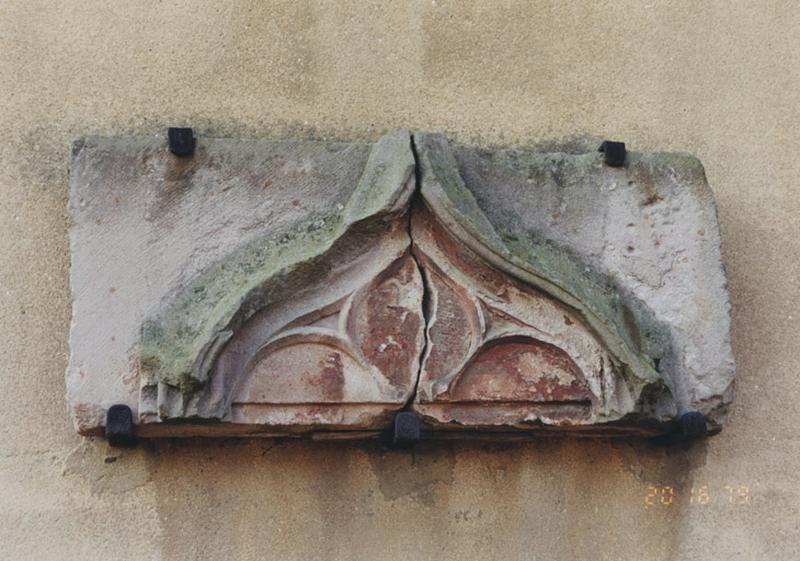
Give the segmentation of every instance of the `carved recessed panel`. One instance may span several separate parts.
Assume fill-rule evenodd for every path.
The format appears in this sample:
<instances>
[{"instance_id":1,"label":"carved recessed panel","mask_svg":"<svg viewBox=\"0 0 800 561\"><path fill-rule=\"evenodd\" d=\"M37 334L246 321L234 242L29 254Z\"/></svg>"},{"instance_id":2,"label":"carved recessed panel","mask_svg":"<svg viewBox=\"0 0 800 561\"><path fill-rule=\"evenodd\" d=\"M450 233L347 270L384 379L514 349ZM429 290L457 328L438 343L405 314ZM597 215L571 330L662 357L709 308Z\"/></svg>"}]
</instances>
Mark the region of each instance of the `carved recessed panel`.
<instances>
[{"instance_id":1,"label":"carved recessed panel","mask_svg":"<svg viewBox=\"0 0 800 561\"><path fill-rule=\"evenodd\" d=\"M138 435L315 435L365 437L388 430L398 412L413 412L423 421L423 434L555 430L602 434L659 434L687 412L697 412L713 430L720 427L730 398L734 371L728 336L728 305L713 202L699 164L688 156L628 154L625 167L609 168L598 153L548 154L510 150L487 151L451 144L439 135L413 134L399 131L372 144L201 140L191 158L178 158L153 139L88 139L76 144L71 173L73 323L67 385L76 427L87 435L102 429L111 405L130 407Z\"/></svg>"},{"instance_id":2,"label":"carved recessed panel","mask_svg":"<svg viewBox=\"0 0 800 561\"><path fill-rule=\"evenodd\" d=\"M497 271L452 238L429 210L421 208L413 216L414 252L424 271L429 297L426 355L423 360L415 408L435 422L452 423L462 426L523 426L537 421L552 424L583 424L595 422L604 416L608 392L613 390L615 376L609 356L575 312L542 292Z\"/></svg>"},{"instance_id":3,"label":"carved recessed panel","mask_svg":"<svg viewBox=\"0 0 800 561\"><path fill-rule=\"evenodd\" d=\"M236 380L231 390L229 419L234 423L318 427L324 426L374 428L376 415L385 417L386 410L400 409L413 393L420 354L423 346L422 283L416 264L409 254L405 254L370 281L331 305L297 318L267 337L263 334L274 330L274 318L269 314L260 315L242 336L233 339L220 358L220 366L214 374L215 378L226 376Z\"/></svg>"}]
</instances>

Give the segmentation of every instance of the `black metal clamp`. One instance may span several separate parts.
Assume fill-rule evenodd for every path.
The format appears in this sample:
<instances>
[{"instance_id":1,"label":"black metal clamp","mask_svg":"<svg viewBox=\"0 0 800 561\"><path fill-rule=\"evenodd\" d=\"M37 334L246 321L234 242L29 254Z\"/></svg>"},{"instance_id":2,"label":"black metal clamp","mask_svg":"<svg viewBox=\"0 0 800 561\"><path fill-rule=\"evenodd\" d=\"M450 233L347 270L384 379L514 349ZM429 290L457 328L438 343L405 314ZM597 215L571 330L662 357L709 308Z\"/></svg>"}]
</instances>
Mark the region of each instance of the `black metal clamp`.
<instances>
[{"instance_id":1,"label":"black metal clamp","mask_svg":"<svg viewBox=\"0 0 800 561\"><path fill-rule=\"evenodd\" d=\"M134 446L137 441L134 432L133 414L129 406L122 404L115 404L109 408L106 415L105 436L110 446L115 447L127 447Z\"/></svg>"},{"instance_id":2,"label":"black metal clamp","mask_svg":"<svg viewBox=\"0 0 800 561\"><path fill-rule=\"evenodd\" d=\"M671 431L658 437L653 441L660 444L670 444L680 442L688 442L702 438L708 434L707 418L699 412L686 412L671 423Z\"/></svg>"},{"instance_id":3,"label":"black metal clamp","mask_svg":"<svg viewBox=\"0 0 800 561\"><path fill-rule=\"evenodd\" d=\"M626 150L625 143L623 142L604 140L597 151L604 153L604 160L607 165L613 167L620 167L625 164L626 156Z\"/></svg>"},{"instance_id":4,"label":"black metal clamp","mask_svg":"<svg viewBox=\"0 0 800 561\"><path fill-rule=\"evenodd\" d=\"M696 412L689 412L682 415L678 420L677 425L673 433L673 439L678 440L691 440L705 436L707 432L707 422L705 417L702 413Z\"/></svg>"},{"instance_id":5,"label":"black metal clamp","mask_svg":"<svg viewBox=\"0 0 800 561\"><path fill-rule=\"evenodd\" d=\"M395 415L393 425L391 446L397 448L410 448L416 445L420 441L421 435L421 425L419 419L416 414L410 411L401 411Z\"/></svg>"},{"instance_id":6,"label":"black metal clamp","mask_svg":"<svg viewBox=\"0 0 800 561\"><path fill-rule=\"evenodd\" d=\"M196 143L194 133L192 128L169 127L168 131L169 149L171 153L179 157L187 157L193 155Z\"/></svg>"}]
</instances>

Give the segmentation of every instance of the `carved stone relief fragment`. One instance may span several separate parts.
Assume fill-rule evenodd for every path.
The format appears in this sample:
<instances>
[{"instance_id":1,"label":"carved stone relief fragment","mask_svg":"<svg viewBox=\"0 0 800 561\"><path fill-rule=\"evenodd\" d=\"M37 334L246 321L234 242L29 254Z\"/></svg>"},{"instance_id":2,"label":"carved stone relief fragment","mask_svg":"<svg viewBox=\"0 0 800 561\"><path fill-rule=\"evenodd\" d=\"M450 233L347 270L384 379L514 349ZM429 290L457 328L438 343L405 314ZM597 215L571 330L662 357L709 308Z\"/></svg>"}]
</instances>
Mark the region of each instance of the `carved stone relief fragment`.
<instances>
[{"instance_id":1,"label":"carved stone relief fragment","mask_svg":"<svg viewBox=\"0 0 800 561\"><path fill-rule=\"evenodd\" d=\"M429 432L558 430L602 434L659 434L685 412L701 412L713 430L720 428L731 396L734 369L728 338L728 303L713 200L698 162L685 154L629 154L625 168L606 167L597 153L540 153L516 150L488 151L450 143L440 135L399 131L369 143L280 142L201 139L192 158L170 156L158 138L91 138L75 143L70 194L73 308L67 387L76 428L85 435L101 430L111 405L129 406L139 435L320 435L362 437L386 431L398 411L414 411Z\"/></svg>"},{"instance_id":2,"label":"carved stone relief fragment","mask_svg":"<svg viewBox=\"0 0 800 561\"><path fill-rule=\"evenodd\" d=\"M421 370L419 388L413 407L433 422L482 427L524 426L533 422L591 424L607 419L607 403L614 400L616 376L609 355L575 311L542 292L502 274L486 264L476 255L453 239L429 210L422 208L413 217L414 251L424 271L428 295L427 347Z\"/></svg>"}]
</instances>

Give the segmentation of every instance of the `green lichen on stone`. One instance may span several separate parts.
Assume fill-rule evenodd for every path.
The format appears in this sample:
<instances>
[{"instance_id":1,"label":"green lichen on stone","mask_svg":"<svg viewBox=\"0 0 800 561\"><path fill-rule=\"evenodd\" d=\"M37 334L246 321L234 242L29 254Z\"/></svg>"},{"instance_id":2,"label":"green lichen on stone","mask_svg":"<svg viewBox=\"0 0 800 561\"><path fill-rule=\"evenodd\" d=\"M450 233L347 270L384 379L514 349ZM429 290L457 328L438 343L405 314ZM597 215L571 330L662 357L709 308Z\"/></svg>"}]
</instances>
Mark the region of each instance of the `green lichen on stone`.
<instances>
[{"instance_id":1,"label":"green lichen on stone","mask_svg":"<svg viewBox=\"0 0 800 561\"><path fill-rule=\"evenodd\" d=\"M649 385L661 386L664 380L656 370L651 356L661 356L668 339L666 329L658 325L645 308L630 295L622 294L618 286L606 275L589 267L573 252L548 240L527 235L510 224L492 224L464 182L448 142L442 135L415 133L414 137L422 176L422 197L450 232L499 269L541 289L579 311L621 367L624 376L637 396ZM525 166L534 171L559 164L555 155L518 153L507 157L516 160L513 166ZM594 155L584 156L584 165L593 165Z\"/></svg>"},{"instance_id":2,"label":"green lichen on stone","mask_svg":"<svg viewBox=\"0 0 800 561\"><path fill-rule=\"evenodd\" d=\"M161 417L192 414L185 410L188 403L197 403L197 393L207 386L215 358L239 326L269 302L287 277L317 262L352 232L357 231L357 236L368 237L382 223L387 215L404 211L410 194L410 180L413 176L414 163L408 131L399 131L380 138L374 146L359 182L345 206L324 216L312 216L283 235L258 239L234 250L231 254L202 271L176 295L161 313L143 322L140 352L140 361L147 385L166 386L165 393L181 395L181 405L159 406Z\"/></svg>"},{"instance_id":3,"label":"green lichen on stone","mask_svg":"<svg viewBox=\"0 0 800 561\"><path fill-rule=\"evenodd\" d=\"M400 211L412 193L403 187L413 178L415 164L410 142L410 132L400 131L382 137L374 146L358 185L349 200L344 213L344 218L347 223L354 223L377 213L390 209Z\"/></svg>"},{"instance_id":4,"label":"green lichen on stone","mask_svg":"<svg viewBox=\"0 0 800 561\"><path fill-rule=\"evenodd\" d=\"M231 336L226 328L254 290L268 279L324 252L342 232L344 222L341 215L333 214L302 226L278 239L259 239L238 250L223 260L212 265L201 273L177 296L163 315L145 322L142 335L141 364L147 371L155 373L159 382L193 391L193 382L201 384L206 382L207 371L200 367L207 353Z\"/></svg>"},{"instance_id":5,"label":"green lichen on stone","mask_svg":"<svg viewBox=\"0 0 800 561\"><path fill-rule=\"evenodd\" d=\"M640 389L647 384L661 379L655 370L650 356L660 356L663 352L659 345L655 348L653 335L645 335L660 331L656 325L647 326L647 311L630 298L626 298L609 277L587 266L569 250L547 241L523 237L519 237L506 243L505 248L509 251L511 259L517 266L536 273L569 294L579 303L578 308L600 335L612 352L629 370L628 381Z\"/></svg>"},{"instance_id":6,"label":"green lichen on stone","mask_svg":"<svg viewBox=\"0 0 800 561\"><path fill-rule=\"evenodd\" d=\"M472 193L468 190L459 173L454 157L444 136L419 133L414 133L414 140L417 147L418 164L421 168L423 195L434 197L439 208L445 210L446 214L457 219L460 225L469 231L480 240L492 246L500 247L504 244L491 223L479 207ZM427 183L434 189L424 190ZM435 189L441 190L442 197Z\"/></svg>"}]
</instances>

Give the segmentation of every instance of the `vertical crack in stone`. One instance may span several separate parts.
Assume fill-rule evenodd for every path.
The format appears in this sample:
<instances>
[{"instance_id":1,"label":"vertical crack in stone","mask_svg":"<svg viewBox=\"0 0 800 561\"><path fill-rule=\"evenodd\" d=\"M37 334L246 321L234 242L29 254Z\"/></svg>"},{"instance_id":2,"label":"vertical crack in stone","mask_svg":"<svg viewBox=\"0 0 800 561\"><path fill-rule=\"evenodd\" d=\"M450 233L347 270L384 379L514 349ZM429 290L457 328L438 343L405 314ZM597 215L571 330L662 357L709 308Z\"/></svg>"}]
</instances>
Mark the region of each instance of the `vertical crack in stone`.
<instances>
[{"instance_id":1,"label":"vertical crack in stone","mask_svg":"<svg viewBox=\"0 0 800 561\"><path fill-rule=\"evenodd\" d=\"M412 228L412 215L416 206L416 201L420 194L422 183L421 168L413 133L410 136L410 145L414 160L415 190L409 200L409 207L406 218L408 235L410 240L410 256L414 261L421 275L423 285L421 306L423 318L423 344L419 356L413 391L401 410L406 410L411 408L417 396L424 362L429 343L428 337L430 294L429 281L425 270L415 252L415 246Z\"/></svg>"}]
</instances>

